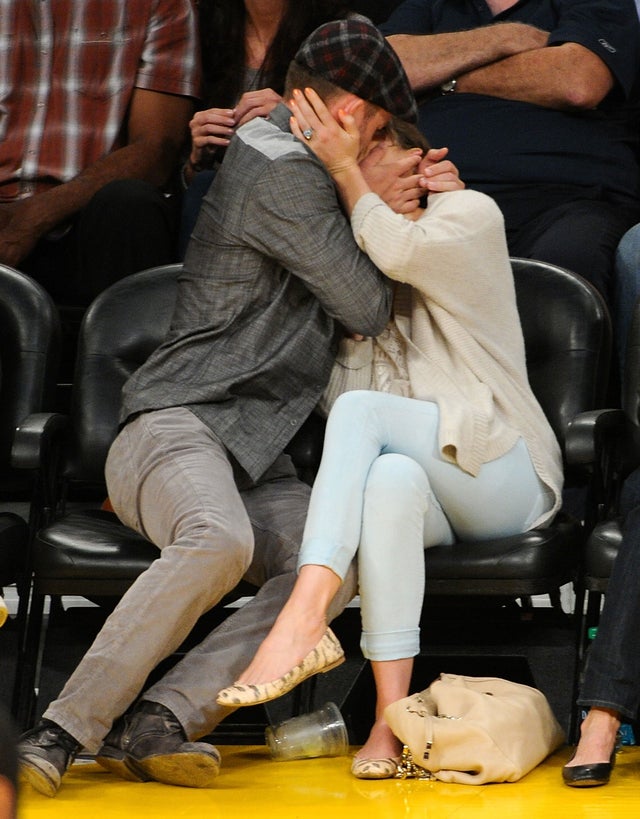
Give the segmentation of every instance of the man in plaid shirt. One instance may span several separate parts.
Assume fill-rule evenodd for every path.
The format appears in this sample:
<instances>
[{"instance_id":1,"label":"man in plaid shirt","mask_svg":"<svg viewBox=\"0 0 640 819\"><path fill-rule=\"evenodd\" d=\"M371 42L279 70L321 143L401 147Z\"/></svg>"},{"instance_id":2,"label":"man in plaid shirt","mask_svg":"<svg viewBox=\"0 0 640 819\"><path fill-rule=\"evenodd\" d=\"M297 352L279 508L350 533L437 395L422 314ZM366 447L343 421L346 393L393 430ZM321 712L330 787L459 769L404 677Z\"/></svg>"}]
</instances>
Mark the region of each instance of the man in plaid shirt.
<instances>
[{"instance_id":1,"label":"man in plaid shirt","mask_svg":"<svg viewBox=\"0 0 640 819\"><path fill-rule=\"evenodd\" d=\"M195 12L189 0L14 0L4 0L0 17L0 262L28 272L43 283L57 300L84 305L115 279L139 269L172 260L172 204L162 193L174 170L199 88Z\"/></svg>"}]
</instances>

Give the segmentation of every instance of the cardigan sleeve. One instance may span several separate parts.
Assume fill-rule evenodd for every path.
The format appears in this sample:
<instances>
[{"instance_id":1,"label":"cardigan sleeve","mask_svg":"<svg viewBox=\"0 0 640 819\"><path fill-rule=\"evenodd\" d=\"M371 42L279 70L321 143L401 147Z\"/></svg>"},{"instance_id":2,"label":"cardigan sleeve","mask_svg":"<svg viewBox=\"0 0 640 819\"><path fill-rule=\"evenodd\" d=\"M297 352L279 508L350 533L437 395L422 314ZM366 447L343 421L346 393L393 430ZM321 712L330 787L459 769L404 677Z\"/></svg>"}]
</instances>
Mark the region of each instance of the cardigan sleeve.
<instances>
[{"instance_id":1,"label":"cardigan sleeve","mask_svg":"<svg viewBox=\"0 0 640 819\"><path fill-rule=\"evenodd\" d=\"M482 240L483 250L489 255L496 253L503 259L508 256L502 214L494 201L484 194L468 189L430 195L428 208L418 220L414 221L394 212L380 197L371 192L362 196L355 205L351 219L353 234L359 246L387 276L423 290L425 286L437 286L437 271L446 271L446 289L450 291L457 284L450 274L457 274L462 286L467 287L469 270L466 255L468 251L473 268L477 263L478 240ZM429 271L431 284L425 282L424 271Z\"/></svg>"}]
</instances>

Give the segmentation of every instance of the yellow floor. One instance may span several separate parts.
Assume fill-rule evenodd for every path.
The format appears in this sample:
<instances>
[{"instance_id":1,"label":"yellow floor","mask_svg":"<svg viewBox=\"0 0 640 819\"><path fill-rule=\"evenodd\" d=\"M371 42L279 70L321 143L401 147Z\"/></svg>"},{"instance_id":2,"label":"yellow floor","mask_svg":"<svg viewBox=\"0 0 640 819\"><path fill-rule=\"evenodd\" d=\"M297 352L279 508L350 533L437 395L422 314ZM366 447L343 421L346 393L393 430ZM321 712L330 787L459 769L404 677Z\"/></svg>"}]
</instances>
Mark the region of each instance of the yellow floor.
<instances>
[{"instance_id":1,"label":"yellow floor","mask_svg":"<svg viewBox=\"0 0 640 819\"><path fill-rule=\"evenodd\" d=\"M605 787L579 790L568 788L561 783L560 768L570 754L569 748L562 749L517 783L480 786L450 785L438 782L409 780L403 781L366 782L354 779L349 772L349 761L346 757L285 762L272 762L264 746L221 746L223 765L216 789L196 790L165 786L157 783L131 783L120 780L92 762L76 763L68 773L56 798L52 799L39 795L28 786L23 787L19 819L70 819L109 819L113 817L136 817L208 819L285 819L361 817L372 819L456 819L468 817L475 819L529 819L563 817L567 819L633 817L640 815L640 747L624 748L619 755L610 785Z\"/></svg>"}]
</instances>

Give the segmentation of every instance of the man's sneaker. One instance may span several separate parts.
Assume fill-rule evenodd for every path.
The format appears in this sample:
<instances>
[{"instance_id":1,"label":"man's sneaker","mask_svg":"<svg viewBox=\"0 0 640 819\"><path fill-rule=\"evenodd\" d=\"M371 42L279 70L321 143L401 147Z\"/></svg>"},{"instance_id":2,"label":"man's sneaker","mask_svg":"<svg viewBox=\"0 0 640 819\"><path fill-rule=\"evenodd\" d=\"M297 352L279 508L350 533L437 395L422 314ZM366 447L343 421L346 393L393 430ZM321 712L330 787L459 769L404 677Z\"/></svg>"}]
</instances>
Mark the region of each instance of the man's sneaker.
<instances>
[{"instance_id":1,"label":"man's sneaker","mask_svg":"<svg viewBox=\"0 0 640 819\"><path fill-rule=\"evenodd\" d=\"M60 786L61 779L82 746L75 738L51 720L42 720L38 725L21 736L18 746L18 753L21 777L27 781L39 792L50 797L55 796Z\"/></svg>"},{"instance_id":2,"label":"man's sneaker","mask_svg":"<svg viewBox=\"0 0 640 819\"><path fill-rule=\"evenodd\" d=\"M203 788L212 787L220 769L220 754L214 746L203 742L188 742L183 728L172 712L162 705L148 701L141 701L132 711L116 722L97 755L96 761L109 770L127 779L141 781L153 780L167 784Z\"/></svg>"}]
</instances>

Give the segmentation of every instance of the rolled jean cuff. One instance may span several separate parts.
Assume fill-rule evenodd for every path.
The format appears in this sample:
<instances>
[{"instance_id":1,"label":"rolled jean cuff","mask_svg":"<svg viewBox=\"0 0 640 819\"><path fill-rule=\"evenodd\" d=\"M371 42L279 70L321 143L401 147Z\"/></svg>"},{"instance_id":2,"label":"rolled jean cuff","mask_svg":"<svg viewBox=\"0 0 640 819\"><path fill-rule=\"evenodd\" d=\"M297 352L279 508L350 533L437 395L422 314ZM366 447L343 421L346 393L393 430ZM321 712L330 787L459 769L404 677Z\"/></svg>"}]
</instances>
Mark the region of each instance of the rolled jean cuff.
<instances>
[{"instance_id":1,"label":"rolled jean cuff","mask_svg":"<svg viewBox=\"0 0 640 819\"><path fill-rule=\"evenodd\" d=\"M303 565L320 565L330 569L343 580L353 559L353 552L338 543L328 546L327 542L318 538L304 541L299 555L297 568L298 572Z\"/></svg>"},{"instance_id":2,"label":"rolled jean cuff","mask_svg":"<svg viewBox=\"0 0 640 819\"><path fill-rule=\"evenodd\" d=\"M388 661L405 659L418 655L420 648L420 628L415 628L400 631L386 632L362 632L360 646L363 654L369 661Z\"/></svg>"},{"instance_id":3,"label":"rolled jean cuff","mask_svg":"<svg viewBox=\"0 0 640 819\"><path fill-rule=\"evenodd\" d=\"M577 704L582 707L589 708L593 707L606 709L616 712L622 717L630 720L635 721L637 717L637 709L622 704L614 701L610 698L605 698L580 696L577 700Z\"/></svg>"}]
</instances>

